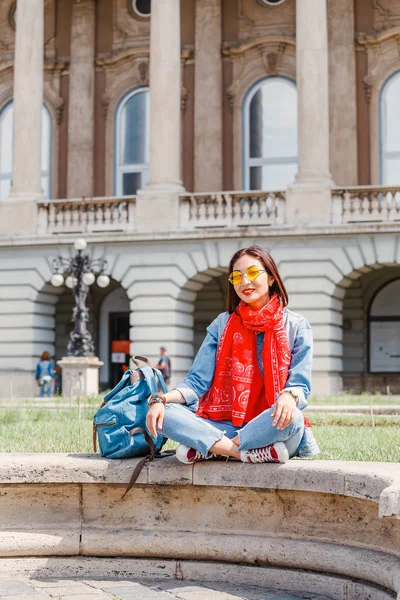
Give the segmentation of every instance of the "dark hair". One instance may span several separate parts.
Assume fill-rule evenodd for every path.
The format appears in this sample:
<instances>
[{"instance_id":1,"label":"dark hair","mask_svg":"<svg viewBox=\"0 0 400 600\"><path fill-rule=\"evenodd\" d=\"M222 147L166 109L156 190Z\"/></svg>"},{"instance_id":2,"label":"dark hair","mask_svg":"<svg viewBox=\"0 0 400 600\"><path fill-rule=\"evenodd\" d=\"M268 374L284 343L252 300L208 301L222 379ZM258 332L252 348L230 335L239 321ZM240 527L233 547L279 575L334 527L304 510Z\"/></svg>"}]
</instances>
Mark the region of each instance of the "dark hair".
<instances>
[{"instance_id":1,"label":"dark hair","mask_svg":"<svg viewBox=\"0 0 400 600\"><path fill-rule=\"evenodd\" d=\"M43 352L41 356L41 360L50 360L50 354L46 351L44 352Z\"/></svg>"},{"instance_id":2,"label":"dark hair","mask_svg":"<svg viewBox=\"0 0 400 600\"><path fill-rule=\"evenodd\" d=\"M233 255L230 261L228 271L228 275L233 271L233 267L239 258L245 255L249 255L254 257L261 261L267 272L274 280L274 282L270 289L271 295L275 293L279 296L284 306L287 306L288 302L288 294L281 278L274 260L268 252L257 245L253 245L253 246L239 250ZM228 282L227 309L232 314L236 309L240 302L240 298L235 291L233 285Z\"/></svg>"}]
</instances>

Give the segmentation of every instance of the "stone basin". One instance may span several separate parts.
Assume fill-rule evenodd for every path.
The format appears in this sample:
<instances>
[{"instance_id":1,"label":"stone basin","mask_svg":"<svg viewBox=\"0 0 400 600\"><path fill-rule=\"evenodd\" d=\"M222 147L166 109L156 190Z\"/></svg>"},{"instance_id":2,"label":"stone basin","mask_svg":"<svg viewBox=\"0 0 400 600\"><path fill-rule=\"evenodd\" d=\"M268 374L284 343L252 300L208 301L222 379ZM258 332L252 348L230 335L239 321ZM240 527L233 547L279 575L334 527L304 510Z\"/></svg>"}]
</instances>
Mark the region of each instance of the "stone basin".
<instances>
[{"instance_id":1,"label":"stone basin","mask_svg":"<svg viewBox=\"0 0 400 600\"><path fill-rule=\"evenodd\" d=\"M88 577L95 561L111 572L129 573L131 577L176 578L181 580L226 582L239 585L253 585L300 594L320 594L336 600L379 600L400 597L400 464L293 460L283 465L255 465L221 461L182 465L173 457L158 459L145 468L131 491L121 499L137 460L113 461L94 455L48 454L2 454L0 462L0 559L35 557L43 561L39 571L43 573L63 557L80 558L68 571L70 576L84 571Z\"/></svg>"}]
</instances>

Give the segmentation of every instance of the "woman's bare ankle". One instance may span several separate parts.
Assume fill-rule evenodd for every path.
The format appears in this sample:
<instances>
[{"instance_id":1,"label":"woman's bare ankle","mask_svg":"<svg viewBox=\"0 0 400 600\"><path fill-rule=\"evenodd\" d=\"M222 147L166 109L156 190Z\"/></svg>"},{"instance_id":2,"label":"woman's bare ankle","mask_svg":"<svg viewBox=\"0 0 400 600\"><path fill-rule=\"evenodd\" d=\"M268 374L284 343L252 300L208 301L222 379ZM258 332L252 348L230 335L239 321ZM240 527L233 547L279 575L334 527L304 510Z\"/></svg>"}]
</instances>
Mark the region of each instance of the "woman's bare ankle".
<instances>
[{"instance_id":1,"label":"woman's bare ankle","mask_svg":"<svg viewBox=\"0 0 400 600\"><path fill-rule=\"evenodd\" d=\"M218 441L210 448L210 452L220 455L240 459L240 453L236 444L231 440L225 436L224 436Z\"/></svg>"}]
</instances>

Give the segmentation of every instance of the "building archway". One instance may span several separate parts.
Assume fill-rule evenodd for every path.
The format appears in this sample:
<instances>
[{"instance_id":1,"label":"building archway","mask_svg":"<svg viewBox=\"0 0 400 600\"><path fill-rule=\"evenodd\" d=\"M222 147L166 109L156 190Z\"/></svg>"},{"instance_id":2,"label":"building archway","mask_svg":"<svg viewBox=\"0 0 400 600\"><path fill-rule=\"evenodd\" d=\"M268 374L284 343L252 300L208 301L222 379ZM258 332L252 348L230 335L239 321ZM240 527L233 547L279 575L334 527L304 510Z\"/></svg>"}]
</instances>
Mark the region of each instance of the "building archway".
<instances>
[{"instance_id":1,"label":"building archway","mask_svg":"<svg viewBox=\"0 0 400 600\"><path fill-rule=\"evenodd\" d=\"M193 329L194 333L193 342L194 357L195 356L203 341L206 335L206 330L209 324L222 312L226 311L227 288L226 269L221 274L216 269L214 276L207 282L203 286L197 294L194 304L194 318Z\"/></svg>"},{"instance_id":2,"label":"building archway","mask_svg":"<svg viewBox=\"0 0 400 600\"><path fill-rule=\"evenodd\" d=\"M343 389L356 393L367 392L400 393L400 349L399 336L396 332L400 325L400 309L398 305L398 295L400 291L400 266L382 266L379 268L363 274L348 287L343 299Z\"/></svg>"}]
</instances>

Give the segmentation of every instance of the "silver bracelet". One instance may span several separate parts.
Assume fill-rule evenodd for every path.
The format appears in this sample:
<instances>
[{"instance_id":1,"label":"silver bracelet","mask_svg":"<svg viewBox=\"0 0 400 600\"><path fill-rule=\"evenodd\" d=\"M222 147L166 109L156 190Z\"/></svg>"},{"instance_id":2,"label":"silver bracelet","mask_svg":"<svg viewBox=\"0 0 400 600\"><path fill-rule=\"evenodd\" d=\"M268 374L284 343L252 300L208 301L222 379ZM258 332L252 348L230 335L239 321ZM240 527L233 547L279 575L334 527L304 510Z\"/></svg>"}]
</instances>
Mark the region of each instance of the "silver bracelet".
<instances>
[{"instance_id":1,"label":"silver bracelet","mask_svg":"<svg viewBox=\"0 0 400 600\"><path fill-rule=\"evenodd\" d=\"M297 405L299 401L299 397L291 390L290 389L286 390L284 388L279 394L277 399L279 399L279 398L282 394L286 393L290 395L295 399L296 405Z\"/></svg>"}]
</instances>

